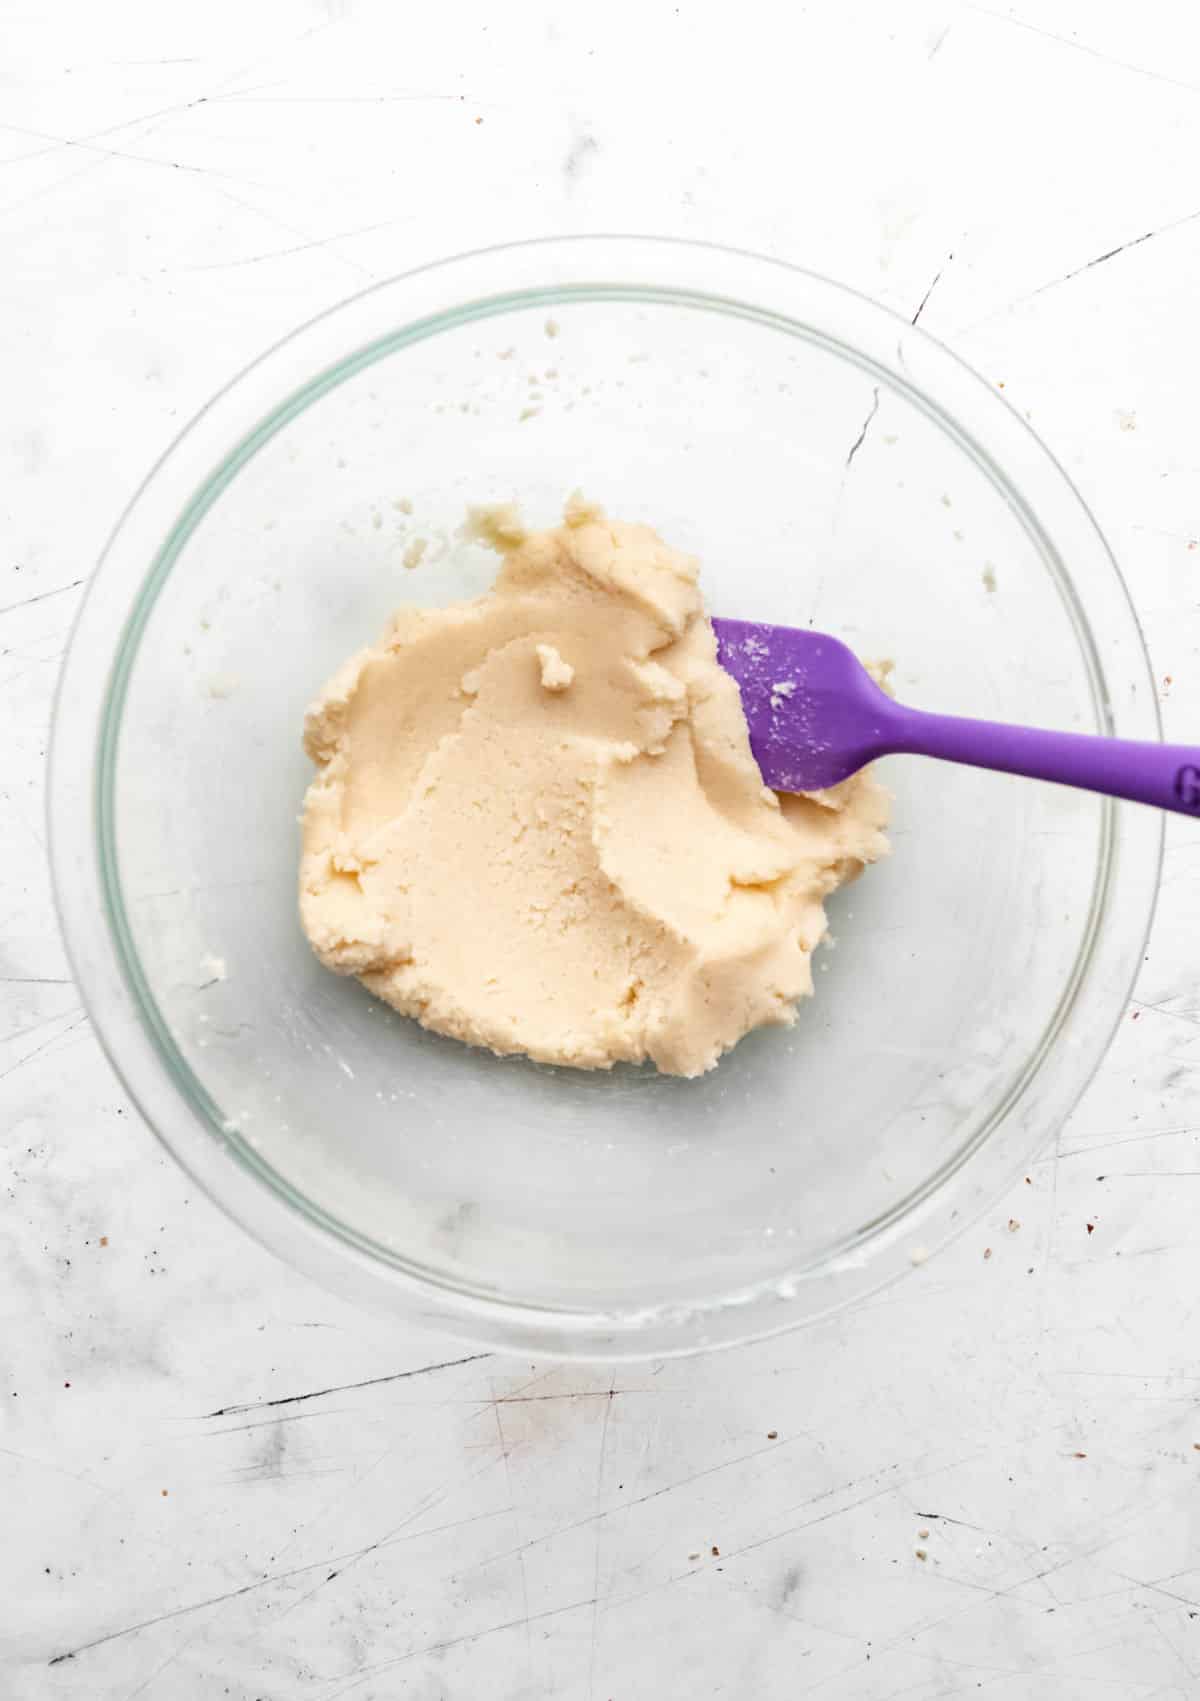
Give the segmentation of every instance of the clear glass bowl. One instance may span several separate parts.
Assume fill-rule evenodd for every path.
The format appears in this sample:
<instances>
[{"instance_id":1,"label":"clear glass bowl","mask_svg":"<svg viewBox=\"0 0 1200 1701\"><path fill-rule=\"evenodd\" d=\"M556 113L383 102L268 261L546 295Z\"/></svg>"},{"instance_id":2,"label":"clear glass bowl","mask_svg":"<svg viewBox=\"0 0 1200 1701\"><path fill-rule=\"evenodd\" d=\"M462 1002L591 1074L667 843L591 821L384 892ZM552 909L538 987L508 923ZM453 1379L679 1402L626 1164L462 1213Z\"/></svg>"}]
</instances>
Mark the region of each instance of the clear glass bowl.
<instances>
[{"instance_id":1,"label":"clear glass bowl","mask_svg":"<svg viewBox=\"0 0 1200 1701\"><path fill-rule=\"evenodd\" d=\"M1067 477L1002 397L926 334L822 278L742 253L635 237L531 243L463 257L375 287L285 339L215 398L155 468L111 540L75 631L58 702L51 803L56 884L69 947L92 1017L128 1089L176 1157L244 1226L303 1268L353 1293L478 1340L540 1352L611 1357L660 1354L767 1334L855 1299L911 1265L988 1204L1068 1111L1103 1053L1139 963L1156 887L1162 825L1154 813L1057 788L917 760L891 759L881 769L895 796L892 858L832 900L832 939L795 1028L751 1035L706 1078L688 1083L636 1067L592 1075L491 1058L426 1033L316 965L296 921L297 809L310 772L299 743L303 707L338 661L376 634L399 601L438 603L483 591L496 561L452 539L468 502L516 496L533 521L552 521L574 487L698 555L712 612L830 629L867 657L894 657L898 694L922 707L1137 738L1158 736L1156 704L1134 615L1108 550Z\"/></svg>"}]
</instances>

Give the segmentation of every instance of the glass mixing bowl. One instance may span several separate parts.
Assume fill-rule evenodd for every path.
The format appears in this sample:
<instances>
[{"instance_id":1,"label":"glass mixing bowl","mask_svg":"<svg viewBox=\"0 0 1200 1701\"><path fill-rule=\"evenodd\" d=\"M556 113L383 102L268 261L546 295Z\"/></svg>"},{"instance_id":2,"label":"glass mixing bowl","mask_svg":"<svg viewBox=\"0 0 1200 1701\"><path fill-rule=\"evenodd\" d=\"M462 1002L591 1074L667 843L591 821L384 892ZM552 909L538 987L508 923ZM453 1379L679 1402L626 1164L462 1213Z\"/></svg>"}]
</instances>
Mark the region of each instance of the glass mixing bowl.
<instances>
[{"instance_id":1,"label":"glass mixing bowl","mask_svg":"<svg viewBox=\"0 0 1200 1701\"><path fill-rule=\"evenodd\" d=\"M424 1032L315 963L296 916L297 814L310 771L299 737L304 706L339 661L377 634L398 602L440 603L484 591L497 562L454 536L468 503L516 496L531 521L551 522L574 487L698 556L711 612L830 629L867 658L893 657L898 695L924 708L1137 738L1158 736L1156 704L1134 614L1103 539L1064 473L1001 396L928 336L863 298L810 274L742 253L647 238L536 242L457 258L373 288L286 338L218 395L161 460L123 518L96 574L66 661L57 712L51 804L57 895L78 980L111 1059L149 1122L196 1179L248 1229L299 1266L355 1294L489 1344L576 1356L653 1356L770 1333L857 1298L925 1256L992 1200L1069 1110L1104 1051L1140 960L1157 880L1162 825L1155 813L1046 785L906 758L880 765L894 796L893 857L831 900L831 935L795 1028L752 1034L703 1079L683 1082L640 1067L589 1074L494 1058Z\"/></svg>"}]
</instances>

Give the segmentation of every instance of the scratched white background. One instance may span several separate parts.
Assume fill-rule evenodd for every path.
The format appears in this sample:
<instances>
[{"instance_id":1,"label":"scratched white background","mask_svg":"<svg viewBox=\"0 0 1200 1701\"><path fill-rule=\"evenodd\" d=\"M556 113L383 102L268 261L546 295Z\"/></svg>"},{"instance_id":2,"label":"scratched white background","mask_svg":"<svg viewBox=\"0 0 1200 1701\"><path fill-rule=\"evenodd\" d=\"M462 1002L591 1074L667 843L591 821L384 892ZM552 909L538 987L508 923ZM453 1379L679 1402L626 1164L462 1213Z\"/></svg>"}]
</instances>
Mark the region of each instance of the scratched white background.
<instances>
[{"instance_id":1,"label":"scratched white background","mask_svg":"<svg viewBox=\"0 0 1200 1701\"><path fill-rule=\"evenodd\" d=\"M1196 424L1200 233L1200 39L1194 8L1169 0L1021 0L1017 5L824 0L797 7L610 2L596 9L451 0L420 8L363 0L207 0L205 6L5 0L0 22L0 1117L4 1176L0 1244L0 1692L6 1701L534 1701L782 1700L921 1701L985 1693L993 1701L1183 1701L1200 1693L1200 987L1200 826L1171 821L1160 916L1137 994L1100 1078L1040 1164L955 1248L856 1313L772 1344L696 1361L610 1371L515 1362L357 1315L261 1253L187 1184L125 1102L89 1031L56 934L44 858L43 761L56 667L97 548L145 469L206 396L280 332L372 280L453 251L523 235L620 227L709 238L782 255L838 277L913 315L962 353L1032 416L1097 513L1129 577L1153 651L1169 736L1200 738L1200 438Z\"/></svg>"}]
</instances>

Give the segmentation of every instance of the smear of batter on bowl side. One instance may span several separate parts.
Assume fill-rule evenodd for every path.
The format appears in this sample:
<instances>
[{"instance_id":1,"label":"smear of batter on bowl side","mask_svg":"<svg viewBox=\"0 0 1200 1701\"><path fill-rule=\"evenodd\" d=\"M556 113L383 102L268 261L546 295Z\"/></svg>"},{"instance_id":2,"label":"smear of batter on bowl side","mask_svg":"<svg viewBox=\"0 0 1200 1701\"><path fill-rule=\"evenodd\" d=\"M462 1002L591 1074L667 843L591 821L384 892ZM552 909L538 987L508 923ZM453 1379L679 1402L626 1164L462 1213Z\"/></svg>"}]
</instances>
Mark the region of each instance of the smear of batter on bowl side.
<instances>
[{"instance_id":1,"label":"smear of batter on bowl side","mask_svg":"<svg viewBox=\"0 0 1200 1701\"><path fill-rule=\"evenodd\" d=\"M496 1052L590 1069L650 1059L665 1073L698 1076L753 1027L793 1022L797 1001L812 991L811 954L825 931L824 896L886 852L887 795L867 771L818 796L779 796L765 787L751 753L737 685L719 665L692 558L671 549L647 526L614 522L576 496L558 528L528 534L512 506L472 511L468 530L504 557L492 591L475 601L435 609L401 608L384 637L343 664L308 711L303 738L318 771L305 796L299 910L317 957L430 1029Z\"/></svg>"}]
</instances>

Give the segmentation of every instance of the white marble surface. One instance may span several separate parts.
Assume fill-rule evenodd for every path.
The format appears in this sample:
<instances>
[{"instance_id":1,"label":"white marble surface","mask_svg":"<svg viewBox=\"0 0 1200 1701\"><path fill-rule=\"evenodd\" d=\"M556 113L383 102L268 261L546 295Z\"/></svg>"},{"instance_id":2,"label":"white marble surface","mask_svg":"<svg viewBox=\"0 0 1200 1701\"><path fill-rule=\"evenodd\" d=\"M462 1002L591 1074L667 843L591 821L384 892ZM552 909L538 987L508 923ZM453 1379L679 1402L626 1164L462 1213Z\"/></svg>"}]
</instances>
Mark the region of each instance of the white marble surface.
<instances>
[{"instance_id":1,"label":"white marble surface","mask_svg":"<svg viewBox=\"0 0 1200 1701\"><path fill-rule=\"evenodd\" d=\"M516 1363L355 1314L260 1252L187 1184L125 1102L89 1031L55 931L44 855L43 762L56 668L96 550L146 467L211 390L284 328L374 279L449 252L523 234L622 228L705 237L777 253L848 281L924 322L1027 409L1098 515L1128 575L1152 648L1168 735L1200 738L1200 450L1195 409L1200 220L1200 42L1193 8L1170 0L996 0L817 0L798 8L614 2L600 10L462 0L416 9L370 0L211 0L204 8L7 1L0 59L0 727L0 1098L3 1307L0 1461L0 1692L7 1701L335 1701L622 1701L683 1697L873 1701L987 1695L992 1701L1179 1700L1200 1694L1200 986L1200 824L1171 821L1160 913L1136 998L1098 1081L1027 1180L950 1251L856 1313L767 1345L706 1359L614 1371Z\"/></svg>"}]
</instances>

